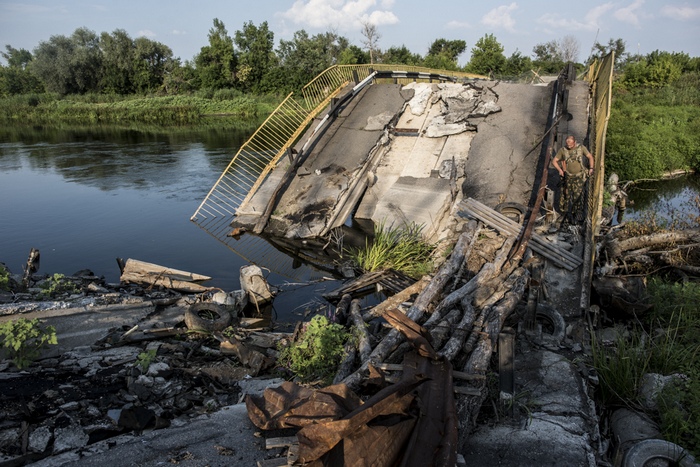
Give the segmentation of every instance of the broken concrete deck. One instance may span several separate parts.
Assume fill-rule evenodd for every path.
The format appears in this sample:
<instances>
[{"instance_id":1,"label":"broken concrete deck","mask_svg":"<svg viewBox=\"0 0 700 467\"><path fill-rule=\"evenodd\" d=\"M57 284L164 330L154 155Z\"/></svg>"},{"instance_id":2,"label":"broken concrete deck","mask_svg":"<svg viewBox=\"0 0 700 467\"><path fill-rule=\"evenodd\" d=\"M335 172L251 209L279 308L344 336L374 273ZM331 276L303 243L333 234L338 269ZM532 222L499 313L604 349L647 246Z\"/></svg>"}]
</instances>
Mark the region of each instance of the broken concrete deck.
<instances>
[{"instance_id":1,"label":"broken concrete deck","mask_svg":"<svg viewBox=\"0 0 700 467\"><path fill-rule=\"evenodd\" d=\"M506 201L527 204L535 177L537 154L533 149L539 142L545 129L552 91L549 87L487 81L462 83L413 83L406 85L375 84L365 88L338 112L338 116L317 140L276 204L266 232L275 236L290 238L306 238L324 235L332 229L345 224L350 215L370 233L373 225L400 225L413 223L423 226L425 237L438 240L453 222L454 208L464 197L471 196L492 207ZM290 163L284 158L254 196L240 208L235 223L249 228L256 223ZM314 125L296 149L307 142Z\"/></svg>"}]
</instances>

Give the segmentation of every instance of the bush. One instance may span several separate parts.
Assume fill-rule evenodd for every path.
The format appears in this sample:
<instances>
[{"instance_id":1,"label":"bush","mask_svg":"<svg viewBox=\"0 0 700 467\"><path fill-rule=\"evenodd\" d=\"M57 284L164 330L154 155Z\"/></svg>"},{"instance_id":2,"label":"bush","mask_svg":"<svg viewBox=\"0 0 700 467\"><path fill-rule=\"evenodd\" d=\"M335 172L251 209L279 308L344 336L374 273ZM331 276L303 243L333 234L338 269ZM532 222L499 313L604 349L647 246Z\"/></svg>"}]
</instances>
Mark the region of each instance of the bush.
<instances>
[{"instance_id":1,"label":"bush","mask_svg":"<svg viewBox=\"0 0 700 467\"><path fill-rule=\"evenodd\" d=\"M344 327L338 324L329 322L327 318L321 315L317 315L304 325L300 338L295 342L281 350L278 359L278 366L289 370L301 380L306 382L319 379L325 384L330 383L335 375L339 364L345 356L344 344L351 337Z\"/></svg>"},{"instance_id":2,"label":"bush","mask_svg":"<svg viewBox=\"0 0 700 467\"><path fill-rule=\"evenodd\" d=\"M17 320L10 321L0 324L0 337L2 340L2 345L8 352L10 357L17 368L22 369L28 366L40 355L40 351L48 345L54 345L58 343L54 326L42 326L38 319L29 320L25 318L21 318Z\"/></svg>"}]
</instances>

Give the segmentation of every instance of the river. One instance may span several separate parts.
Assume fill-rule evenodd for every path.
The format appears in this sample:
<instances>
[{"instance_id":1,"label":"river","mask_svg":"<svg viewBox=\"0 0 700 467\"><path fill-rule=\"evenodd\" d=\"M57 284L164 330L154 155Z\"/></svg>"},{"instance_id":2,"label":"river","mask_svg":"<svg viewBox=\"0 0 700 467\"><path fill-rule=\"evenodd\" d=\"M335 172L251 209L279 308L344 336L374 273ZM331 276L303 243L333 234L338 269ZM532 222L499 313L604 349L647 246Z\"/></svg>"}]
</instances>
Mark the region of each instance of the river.
<instances>
[{"instance_id":1,"label":"river","mask_svg":"<svg viewBox=\"0 0 700 467\"><path fill-rule=\"evenodd\" d=\"M70 275L81 269L89 269L109 282L118 282L120 274L116 258L132 258L207 275L213 278L205 284L229 291L239 289L239 268L253 261L265 269L270 283L292 293L286 294L281 314L300 313L305 304L317 295L337 286L334 282L309 283L330 275L283 254L258 238L223 241L192 222L190 218L238 149L255 129L255 125L242 129L210 129L197 131L149 132L95 128L80 130L41 129L0 129L0 260L14 273L21 273L31 247L41 252L40 273Z\"/></svg>"}]
</instances>

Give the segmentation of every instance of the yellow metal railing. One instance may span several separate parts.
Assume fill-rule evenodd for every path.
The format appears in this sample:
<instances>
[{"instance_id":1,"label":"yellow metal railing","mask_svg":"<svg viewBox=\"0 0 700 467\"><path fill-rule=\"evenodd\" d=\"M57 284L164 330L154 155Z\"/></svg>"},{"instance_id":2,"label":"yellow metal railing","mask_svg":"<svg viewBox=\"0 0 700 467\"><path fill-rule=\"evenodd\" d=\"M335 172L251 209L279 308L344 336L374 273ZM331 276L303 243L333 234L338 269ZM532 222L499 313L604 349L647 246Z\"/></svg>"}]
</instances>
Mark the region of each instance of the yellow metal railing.
<instances>
[{"instance_id":1,"label":"yellow metal railing","mask_svg":"<svg viewBox=\"0 0 700 467\"><path fill-rule=\"evenodd\" d=\"M286 98L241 147L190 219L199 222L204 220L223 216L230 217L245 209L245 205L257 191L271 171L299 138L311 122L348 83L357 79L361 81L370 76L373 71L396 71L426 74L425 78L392 78L397 82L420 81L429 80L428 73L439 74L459 79L485 78L483 76L466 73L437 70L411 66L376 64L372 65L338 65L330 67L316 77L303 88L299 100L291 92Z\"/></svg>"},{"instance_id":2,"label":"yellow metal railing","mask_svg":"<svg viewBox=\"0 0 700 467\"><path fill-rule=\"evenodd\" d=\"M582 280L584 285L581 300L581 308L587 311L590 301L590 285L595 257L594 252L595 236L598 234L602 210L605 173L604 169L606 133L611 109L614 60L614 51L601 60L593 63L589 69L585 79L591 83L593 111L591 117L591 127L589 133L589 143L591 151L594 156L594 175L589 186L588 209L588 214L586 223L584 261Z\"/></svg>"}]
</instances>

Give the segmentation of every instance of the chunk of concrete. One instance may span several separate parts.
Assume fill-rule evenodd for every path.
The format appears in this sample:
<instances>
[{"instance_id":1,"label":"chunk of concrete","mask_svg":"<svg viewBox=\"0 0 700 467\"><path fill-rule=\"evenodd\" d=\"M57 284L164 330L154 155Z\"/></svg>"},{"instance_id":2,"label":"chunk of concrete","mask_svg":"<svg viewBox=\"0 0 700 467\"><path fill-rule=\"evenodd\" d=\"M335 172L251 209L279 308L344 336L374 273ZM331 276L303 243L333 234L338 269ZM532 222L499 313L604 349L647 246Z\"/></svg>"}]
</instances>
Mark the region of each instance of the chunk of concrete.
<instances>
[{"instance_id":1,"label":"chunk of concrete","mask_svg":"<svg viewBox=\"0 0 700 467\"><path fill-rule=\"evenodd\" d=\"M240 281L242 289L246 291L249 301L258 305L263 304L272 300L273 295L269 285L262 272L261 268L255 265L250 265L240 268Z\"/></svg>"}]
</instances>

